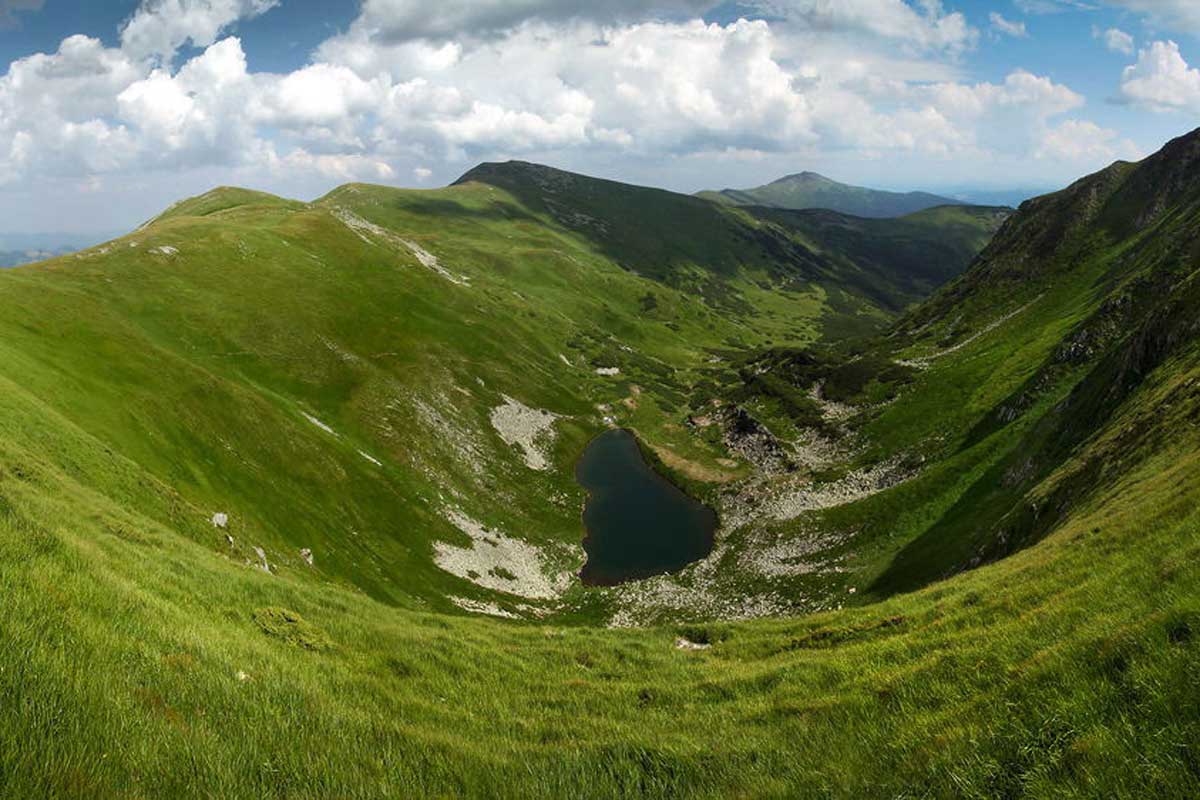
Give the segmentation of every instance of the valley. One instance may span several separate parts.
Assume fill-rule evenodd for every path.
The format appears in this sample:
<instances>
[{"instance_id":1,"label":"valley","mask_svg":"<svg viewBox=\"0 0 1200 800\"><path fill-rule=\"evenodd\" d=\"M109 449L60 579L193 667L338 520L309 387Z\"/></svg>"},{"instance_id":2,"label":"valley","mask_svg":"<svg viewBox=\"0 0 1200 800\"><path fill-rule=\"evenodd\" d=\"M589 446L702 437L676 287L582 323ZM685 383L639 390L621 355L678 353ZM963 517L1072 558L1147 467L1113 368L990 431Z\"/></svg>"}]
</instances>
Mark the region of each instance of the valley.
<instances>
[{"instance_id":1,"label":"valley","mask_svg":"<svg viewBox=\"0 0 1200 800\"><path fill-rule=\"evenodd\" d=\"M214 794L218 796L900 796L917 784L940 796L1013 796L1067 782L1084 794L1187 796L1200 782L1190 748L1198 732L1196 665L1200 364L1193 316L1200 193L1200 131L1137 164L1122 162L1017 210L944 205L894 219L726 204L514 162L482 165L445 189L417 191L350 183L311 203L228 187L182 202L127 236L79 253L0 273L0 583L8 605L0 629L0 694L16 712L0 733L0 789L25 796ZM604 528L626 537L669 534L664 551L602 550ZM630 493L599 521L608 485ZM656 517L689 522L674 533Z\"/></svg>"}]
</instances>

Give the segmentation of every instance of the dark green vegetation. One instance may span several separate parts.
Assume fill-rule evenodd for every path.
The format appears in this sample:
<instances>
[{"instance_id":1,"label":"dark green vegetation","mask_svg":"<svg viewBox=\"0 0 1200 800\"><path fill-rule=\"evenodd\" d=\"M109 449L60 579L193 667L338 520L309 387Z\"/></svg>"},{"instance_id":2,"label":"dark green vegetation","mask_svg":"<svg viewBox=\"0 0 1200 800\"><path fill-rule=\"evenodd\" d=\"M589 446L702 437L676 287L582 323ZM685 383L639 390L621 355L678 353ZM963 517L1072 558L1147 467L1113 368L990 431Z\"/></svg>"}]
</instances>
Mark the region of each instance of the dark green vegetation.
<instances>
[{"instance_id":1,"label":"dark green vegetation","mask_svg":"<svg viewBox=\"0 0 1200 800\"><path fill-rule=\"evenodd\" d=\"M348 186L311 205L228 189L180 205L136 234L74 257L0 274L0 704L0 794L15 797L565 797L1193 797L1200 793L1200 415L1196 269L1200 248L1200 134L1138 165L1121 164L1021 208L966 273L896 321L906 291L875 298L858 290L856 270L897 288L907 269L781 216L524 168L492 168L438 193ZM676 574L605 590L578 586L581 492L571 478L575 456L608 425L634 428L655 463L722 514L712 556ZM864 236L896 233L858 221Z\"/></svg>"},{"instance_id":2,"label":"dark green vegetation","mask_svg":"<svg viewBox=\"0 0 1200 800\"><path fill-rule=\"evenodd\" d=\"M711 552L717 520L714 512L691 498L655 472L645 461L634 436L627 431L616 429L602 433L589 443L576 466L576 477L589 494L582 518L588 534L583 544L588 558L579 576L585 585L611 585L674 571L705 557Z\"/></svg>"},{"instance_id":3,"label":"dark green vegetation","mask_svg":"<svg viewBox=\"0 0 1200 800\"><path fill-rule=\"evenodd\" d=\"M824 209L860 217L875 218L899 217L936 207L957 205L955 200L924 192L897 193L843 184L813 172L804 172L785 177L763 186L746 190L731 189L701 192L698 196L723 204L742 206L767 207L793 210Z\"/></svg>"},{"instance_id":4,"label":"dark green vegetation","mask_svg":"<svg viewBox=\"0 0 1200 800\"><path fill-rule=\"evenodd\" d=\"M895 220L864 219L831 212L787 212L776 209L736 209L665 191L599 180L523 162L484 164L467 173L457 184L483 183L510 192L524 208L584 237L608 259L628 271L702 297L708 304L726 312L762 317L764 299L730 289L729 280L750 277L775 298L779 291L799 293L819 287L829 307L823 330L868 332L880 328L889 315L923 298L947 279L962 272L1011 211L1007 209L953 206Z\"/></svg>"}]
</instances>

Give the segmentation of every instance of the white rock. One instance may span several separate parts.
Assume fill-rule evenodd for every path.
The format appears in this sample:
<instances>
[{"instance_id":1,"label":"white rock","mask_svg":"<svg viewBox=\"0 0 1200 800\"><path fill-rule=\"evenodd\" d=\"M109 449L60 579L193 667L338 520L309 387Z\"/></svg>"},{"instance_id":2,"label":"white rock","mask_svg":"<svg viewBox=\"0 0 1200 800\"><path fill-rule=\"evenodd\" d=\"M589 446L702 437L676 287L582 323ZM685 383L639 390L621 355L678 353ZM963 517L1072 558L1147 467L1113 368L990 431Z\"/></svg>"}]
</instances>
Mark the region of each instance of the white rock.
<instances>
[{"instance_id":1,"label":"white rock","mask_svg":"<svg viewBox=\"0 0 1200 800\"><path fill-rule=\"evenodd\" d=\"M307 413L303 413L303 416L312 424L327 433L336 436L338 435L334 429L317 418Z\"/></svg>"},{"instance_id":2,"label":"white rock","mask_svg":"<svg viewBox=\"0 0 1200 800\"><path fill-rule=\"evenodd\" d=\"M490 529L456 509L445 509L445 517L456 527L472 539L470 547L461 547L444 542L434 542L434 561L439 568L482 587L495 591L531 599L556 599L572 584L573 573L565 571L552 575L540 548L523 540L511 537L499 530Z\"/></svg>"},{"instance_id":3,"label":"white rock","mask_svg":"<svg viewBox=\"0 0 1200 800\"><path fill-rule=\"evenodd\" d=\"M546 451L554 438L554 424L559 419L558 415L544 410L531 408L512 398L505 396L505 404L493 409L490 418L494 428L506 444L520 448L526 465L532 470L545 471L550 467Z\"/></svg>"},{"instance_id":4,"label":"white rock","mask_svg":"<svg viewBox=\"0 0 1200 800\"><path fill-rule=\"evenodd\" d=\"M675 641L675 645L676 649L687 651L700 651L709 649L712 645L705 643L699 643L693 642L683 637L678 637Z\"/></svg>"}]
</instances>

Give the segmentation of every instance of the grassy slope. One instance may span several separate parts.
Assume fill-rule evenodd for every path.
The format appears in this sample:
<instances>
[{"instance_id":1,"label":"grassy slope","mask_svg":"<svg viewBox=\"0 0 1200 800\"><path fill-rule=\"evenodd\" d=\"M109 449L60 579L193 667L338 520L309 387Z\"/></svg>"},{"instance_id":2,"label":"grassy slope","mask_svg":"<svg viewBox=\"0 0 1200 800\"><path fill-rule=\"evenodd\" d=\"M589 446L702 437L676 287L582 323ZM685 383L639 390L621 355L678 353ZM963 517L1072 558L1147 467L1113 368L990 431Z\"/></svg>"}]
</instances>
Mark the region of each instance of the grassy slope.
<instances>
[{"instance_id":1,"label":"grassy slope","mask_svg":"<svg viewBox=\"0 0 1200 800\"><path fill-rule=\"evenodd\" d=\"M63 417L180 494L176 516L158 522L184 525L192 539L241 561L257 561L256 546L284 571L306 571L300 549L315 551L317 572L393 604L451 610L447 595L487 598L491 595L432 566L433 541L469 544L445 519L449 508L547 548L563 570L578 569L580 492L570 466L588 437L604 427L598 405L686 463L712 467L721 450L677 434L693 373L715 348L813 340L832 325L856 329L891 313L855 295L835 275L856 265L812 255L780 229L769 234L796 252L792 275L768 273L769 260L743 237L759 224L737 211L727 220L699 220L696 229L723 242L715 255L699 246L659 281L622 268L605 255L612 246L557 223L544 209L487 184L470 183L433 193L350 185L311 206L238 189L221 189L177 205L137 233L83 254L4 274L0 351L5 374ZM534 473L496 436L487 415L508 396L562 415L552 472ZM679 201L704 213L707 203L657 192L641 205L666 219ZM651 263L661 244L652 238L619 242L624 260ZM420 265L398 234L438 255L453 280ZM347 213L396 233L356 232L337 217ZM205 521L218 512L230 515L233 547ZM621 404L633 384L645 393L636 409ZM606 201L619 202L626 187L604 185ZM826 299L832 294L850 298L837 311ZM618 377L598 376L597 367L619 367Z\"/></svg>"},{"instance_id":2,"label":"grassy slope","mask_svg":"<svg viewBox=\"0 0 1200 800\"><path fill-rule=\"evenodd\" d=\"M872 315L873 309L861 305L861 298L868 297L871 304L895 313L926 297L937 285L960 273L986 243L1004 217L1004 210L952 207L899 220L863 219L830 212L799 213L765 208L735 209L668 192L599 180L521 162L483 165L467 173L459 183L480 182L507 190L522 201L523 207L540 212L588 239L612 261L630 270L703 295L710 303L743 314L752 314L777 291L815 284L838 299L824 325L844 331L855 317ZM770 292L743 291L735 297L720 283L721 276L750 273L756 286ZM859 332L870 332L869 322L858 326ZM924 264L914 253L924 248Z\"/></svg>"},{"instance_id":3,"label":"grassy slope","mask_svg":"<svg viewBox=\"0 0 1200 800\"><path fill-rule=\"evenodd\" d=\"M5 462L26 464L24 478L6 469L0 581L6 600L0 640L0 694L10 712L0 730L0 791L7 796L593 796L894 796L917 789L934 796L1190 797L1197 791L1197 646L1200 525L1186 488L1200 478L1194 452L1164 451L1040 546L922 593L836 614L682 631L715 646L698 654L675 650L672 630L615 631L535 626L401 612L337 587L246 570L128 508L169 504L147 487L119 495L122 479L135 486L141 473L117 462L97 442L55 431L53 438L125 503L119 505L29 454L5 436ZM290 609L292 624L266 611Z\"/></svg>"},{"instance_id":4,"label":"grassy slope","mask_svg":"<svg viewBox=\"0 0 1200 800\"><path fill-rule=\"evenodd\" d=\"M1042 543L914 594L796 620L623 631L498 622L396 607L434 604L437 591L467 591L449 578L443 587L406 584L395 593L405 543L439 521L432 505L454 467L403 427L409 408L379 423L388 403L374 402L407 373L459 396L485 381L461 413L495 403L501 392L532 392L529 402L581 415L611 387L592 373L549 371L562 341L583 340L580 358L630 357L626 350L587 350L594 340L565 324L516 315L506 269L526 287L538 248L512 246L521 258L497 256L497 234L578 246L565 231L483 213L493 205L487 186L451 190L478 213L443 216L447 229L419 228L425 197L354 188L330 199L396 230L409 231L456 269L492 290L456 295L461 288L343 232L321 208L225 207L209 227L189 215L164 220L119 254L0 275L10 311L4 318L5 391L0 392L0 696L17 712L0 728L0 790L12 796L1193 796L1200 790L1195 404L1174 393L1200 376L1200 353L1179 345L1105 409L1106 425L1080 447L1101 448L1152 417L1172 435L1139 437L1137 451L1063 511ZM1132 239L1105 231L1037 263L1047 269L1036 281L1006 281L1003 257L978 269L914 316L886 346L911 357L968 342L937 362L866 428L876 452L923 451L931 464L917 481L821 515L825 522L862 528L854 565L862 574L888 575L894 554L935 525L1087 376L1121 354L1121 337L1068 365L1014 419L994 430L979 425L1029 385L1068 335L1103 309L1112 289L1136 278L1127 251L1144 252L1146 270L1164 261L1154 244L1191 229L1191 217L1143 226ZM677 338L632 312L646 280L616 268L571 272L570 259L554 258L576 287L581 279L606 281L588 291L536 290L589 313L620 291L629 303L610 303L606 320L642 358L680 359L727 331L685 292L662 291L680 308ZM278 542L275 554L309 544L329 526L319 574L286 562L276 576L242 565L244 551L231 556L206 520L212 510L232 510L241 542ZM511 526L545 513L548 528L574 508L536 512L519 502L531 484L492 442L487 466L521 482L487 507L469 507ZM365 550L339 562L351 523L369 542L385 574L372 583ZM1080 458L1042 465L1032 492L1050 488ZM367 445L405 480L381 479L355 451ZM577 447L591 431L586 421L567 425L559 451ZM407 370L385 366L380 348L414 340L400 360ZM391 320L396 331L365 330L361 308ZM677 651L672 639L682 634L714 645L701 652ZM335 442L299 414L303 409L341 433ZM989 329L1000 314L1034 301L1024 315ZM551 473L535 491L574 490ZM442 349L449 326L463 338L452 354ZM178 257L145 255L150 246L178 246ZM515 306L554 319L547 305Z\"/></svg>"}]
</instances>

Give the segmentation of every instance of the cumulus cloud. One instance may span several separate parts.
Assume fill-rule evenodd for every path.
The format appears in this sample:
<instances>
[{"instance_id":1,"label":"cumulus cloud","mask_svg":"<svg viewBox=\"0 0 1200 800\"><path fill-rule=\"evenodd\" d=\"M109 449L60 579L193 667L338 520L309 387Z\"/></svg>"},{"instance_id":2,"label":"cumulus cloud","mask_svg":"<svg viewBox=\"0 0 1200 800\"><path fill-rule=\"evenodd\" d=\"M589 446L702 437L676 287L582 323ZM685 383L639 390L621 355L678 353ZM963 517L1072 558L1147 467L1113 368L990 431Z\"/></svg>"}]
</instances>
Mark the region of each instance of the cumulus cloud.
<instances>
[{"instance_id":1,"label":"cumulus cloud","mask_svg":"<svg viewBox=\"0 0 1200 800\"><path fill-rule=\"evenodd\" d=\"M404 0L367 0L357 22L319 47L310 64L286 74L251 73L241 41L224 33L234 22L271 9L275 0L155 0L143 4L125 28L118 48L84 36L67 38L56 52L20 59L0 79L0 184L51 174L76 179L210 168L235 169L262 176L312 175L331 180L432 179L434 165L504 157L572 153L656 163L699 156L744 162L805 152L880 158L902 155L980 165L997 156L1064 158L1071 134L1083 142L1069 158L1098 160L1124 144L1079 120L1055 122L1085 104L1082 96L1051 79L1018 69L997 82L964 83L956 79L957 56L978 37L960 14L947 12L937 0L787 0L778 10L787 16L713 24L686 14L691 5L624 0L585 6L560 5L558 19L541 0L445 4L429 14L470 21L476 33L462 38L406 37L380 29L372 15L405 10ZM190 43L201 51L178 65L177 51ZM638 22L618 21L635 11L654 18Z\"/></svg>"},{"instance_id":2,"label":"cumulus cloud","mask_svg":"<svg viewBox=\"0 0 1200 800\"><path fill-rule=\"evenodd\" d=\"M993 30L997 33L1017 38L1024 38L1028 36L1025 22L1011 21L1007 19L1002 15L996 12L991 12L989 19Z\"/></svg>"},{"instance_id":3,"label":"cumulus cloud","mask_svg":"<svg viewBox=\"0 0 1200 800\"><path fill-rule=\"evenodd\" d=\"M169 60L185 43L200 48L213 44L226 29L239 20L258 16L276 6L280 0L145 0L121 30L122 49L134 58L155 57Z\"/></svg>"},{"instance_id":4,"label":"cumulus cloud","mask_svg":"<svg viewBox=\"0 0 1200 800\"><path fill-rule=\"evenodd\" d=\"M1133 36L1119 28L1110 28L1103 30L1097 29L1092 30L1094 37L1103 41L1105 45L1110 51L1129 55L1133 55L1135 41Z\"/></svg>"},{"instance_id":5,"label":"cumulus cloud","mask_svg":"<svg viewBox=\"0 0 1200 800\"><path fill-rule=\"evenodd\" d=\"M1156 111L1170 111L1183 110L1200 111L1200 70L1190 67L1183 57L1177 44L1173 41L1157 41L1139 52L1137 63L1126 68L1122 75L1120 87L1120 99Z\"/></svg>"},{"instance_id":6,"label":"cumulus cloud","mask_svg":"<svg viewBox=\"0 0 1200 800\"><path fill-rule=\"evenodd\" d=\"M1046 130L1035 153L1036 158L1077 163L1094 163L1119 159L1138 160L1144 155L1133 141L1123 138L1114 130L1103 128L1090 121L1070 119Z\"/></svg>"}]
</instances>

